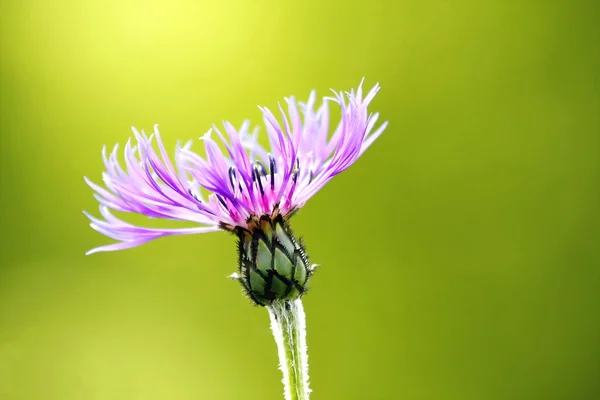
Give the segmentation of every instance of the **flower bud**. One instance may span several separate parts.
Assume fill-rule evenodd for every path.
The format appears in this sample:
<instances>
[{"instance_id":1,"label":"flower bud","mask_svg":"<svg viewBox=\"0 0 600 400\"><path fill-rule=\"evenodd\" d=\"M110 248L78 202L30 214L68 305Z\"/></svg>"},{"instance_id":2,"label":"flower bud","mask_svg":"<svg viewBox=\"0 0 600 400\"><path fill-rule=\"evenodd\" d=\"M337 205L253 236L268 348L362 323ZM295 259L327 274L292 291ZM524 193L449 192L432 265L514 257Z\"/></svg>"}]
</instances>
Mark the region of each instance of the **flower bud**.
<instances>
[{"instance_id":1,"label":"flower bud","mask_svg":"<svg viewBox=\"0 0 600 400\"><path fill-rule=\"evenodd\" d=\"M311 273L308 260L303 246L294 236L289 226L282 216L279 214L273 218L268 215L264 215L258 219L249 220L248 228L237 228L235 232L239 239L238 245L239 257L239 279L247 295L258 305L265 306L276 300L289 300L298 298L307 290L307 286Z\"/></svg>"}]
</instances>

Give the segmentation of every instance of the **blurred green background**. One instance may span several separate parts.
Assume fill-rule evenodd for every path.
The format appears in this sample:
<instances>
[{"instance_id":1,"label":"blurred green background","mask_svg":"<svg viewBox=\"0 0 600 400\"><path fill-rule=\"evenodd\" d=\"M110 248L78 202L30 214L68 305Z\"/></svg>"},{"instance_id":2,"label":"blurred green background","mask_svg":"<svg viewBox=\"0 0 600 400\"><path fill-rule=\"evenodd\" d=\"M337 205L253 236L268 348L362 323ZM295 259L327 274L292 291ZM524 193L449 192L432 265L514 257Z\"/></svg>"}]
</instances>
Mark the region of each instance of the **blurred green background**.
<instances>
[{"instance_id":1,"label":"blurred green background","mask_svg":"<svg viewBox=\"0 0 600 400\"><path fill-rule=\"evenodd\" d=\"M226 119L238 126L245 117L260 123L259 105L273 106L286 95L307 98L309 91L350 90L366 75L368 88L378 80L383 88L371 107L391 123L387 131L352 168L331 182L292 221L296 233L304 236L312 261L323 265L305 299L313 399L600 399L600 85L600 4L596 1L455 1L281 2L260 0L80 1L0 0L1 40L0 400L52 400L281 399L280 375L266 310L250 306L237 284L224 278L236 269L234 238L225 233L165 238L131 250L83 256L88 249L111 242L88 227L83 208L97 214L97 205L82 176L101 182L101 145L125 144L132 125L150 132L157 122L170 150L178 140L198 139L213 123Z\"/></svg>"}]
</instances>

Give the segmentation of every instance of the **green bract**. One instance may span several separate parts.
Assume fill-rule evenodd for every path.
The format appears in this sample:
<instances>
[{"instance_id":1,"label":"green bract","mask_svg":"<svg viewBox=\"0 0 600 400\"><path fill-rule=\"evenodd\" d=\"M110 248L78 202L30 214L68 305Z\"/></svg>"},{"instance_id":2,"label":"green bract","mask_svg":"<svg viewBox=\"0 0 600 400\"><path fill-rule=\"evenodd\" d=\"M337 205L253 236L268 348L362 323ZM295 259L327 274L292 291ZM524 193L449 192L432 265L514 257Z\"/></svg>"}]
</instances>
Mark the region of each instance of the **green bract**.
<instances>
[{"instance_id":1,"label":"green bract","mask_svg":"<svg viewBox=\"0 0 600 400\"><path fill-rule=\"evenodd\" d=\"M236 227L235 232L239 239L238 247L239 255L239 279L247 295L258 305L265 306L276 300L289 300L298 298L306 291L311 272L305 251L301 243L296 240L289 226L280 214L273 218L268 215L249 221L248 228Z\"/></svg>"}]
</instances>

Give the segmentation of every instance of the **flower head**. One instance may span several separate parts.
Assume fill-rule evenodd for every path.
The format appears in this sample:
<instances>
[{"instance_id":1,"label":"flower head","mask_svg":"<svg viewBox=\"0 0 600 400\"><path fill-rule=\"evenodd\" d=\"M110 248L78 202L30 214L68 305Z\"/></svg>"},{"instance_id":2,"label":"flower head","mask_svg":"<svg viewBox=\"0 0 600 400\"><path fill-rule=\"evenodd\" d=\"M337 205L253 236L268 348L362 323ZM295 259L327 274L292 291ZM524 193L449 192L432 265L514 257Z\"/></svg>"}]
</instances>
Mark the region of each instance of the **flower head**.
<instances>
[{"instance_id":1,"label":"flower head","mask_svg":"<svg viewBox=\"0 0 600 400\"><path fill-rule=\"evenodd\" d=\"M87 253L117 250L134 247L159 237L182 234L201 233L225 229L236 233L241 241L240 254L245 253L248 260L255 264L260 243L253 239L255 232L262 232L272 257L278 255L271 243L290 240L280 248L296 269L296 251L303 264L308 264L302 247L293 237L287 224L288 218L336 175L348 168L380 135L388 123L384 123L374 130L379 114L368 114L367 107L380 88L377 84L363 97L362 82L356 91L334 93L334 97L326 97L316 110L316 93L312 92L307 102L298 102L293 98L286 98L287 114L280 104L281 124L269 109L261 107L269 144L268 150L258 142L257 130L251 132L247 121L238 130L228 122L224 122L224 133L215 126L202 137L206 153L204 157L191 150L191 142L176 147L174 162L170 160L156 127L154 133L148 137L144 132L133 131L137 144L127 143L124 150L125 169L117 159L117 145L109 155L103 150L106 170L103 174L104 188L86 179L95 192L103 219L98 219L86 213L94 229L118 242L96 248ZM111 214L110 209L122 212L132 212L154 218L189 221L197 224L197 227L173 229L140 227L128 223ZM341 119L334 131L330 132L329 103L336 103L341 109ZM268 281L268 270L260 278ZM288 290L293 278L281 292ZM152 146L155 140L158 151Z\"/></svg>"}]
</instances>

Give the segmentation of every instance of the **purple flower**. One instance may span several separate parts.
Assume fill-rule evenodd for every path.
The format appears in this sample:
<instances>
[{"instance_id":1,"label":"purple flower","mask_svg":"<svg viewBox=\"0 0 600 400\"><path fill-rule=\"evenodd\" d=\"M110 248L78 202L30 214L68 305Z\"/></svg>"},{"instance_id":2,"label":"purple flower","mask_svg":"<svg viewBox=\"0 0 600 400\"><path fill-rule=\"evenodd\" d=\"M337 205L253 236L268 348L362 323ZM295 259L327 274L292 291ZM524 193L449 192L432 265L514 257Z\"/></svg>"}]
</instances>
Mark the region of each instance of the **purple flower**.
<instances>
[{"instance_id":1,"label":"purple flower","mask_svg":"<svg viewBox=\"0 0 600 400\"><path fill-rule=\"evenodd\" d=\"M316 95L314 90L306 103L296 102L294 98L286 98L287 114L280 105L282 125L268 108L261 108L270 146L268 150L257 141L257 129L251 132L247 121L238 130L228 122L224 122L224 134L215 126L200 139L204 142L206 156L202 157L190 149L192 142L176 147L174 162L170 160L161 140L157 127L151 137L132 129L138 145L127 143L124 150L125 169L117 159L117 145L108 156L104 148L103 154L106 171L102 174L106 189L85 178L86 182L94 189L103 219L98 219L85 212L95 230L117 241L116 243L96 248L87 253L127 249L164 236L225 230L248 229L263 215L280 216L285 221L336 175L348 168L380 135L388 123L384 123L374 130L379 114L368 114L367 107L380 88L376 84L363 99L362 81L356 92L336 93L334 98L326 97L315 111ZM112 214L110 209L122 212L132 212L150 217L194 222L198 227L172 229L139 227L123 221ZM329 102L337 103L341 110L341 119L334 132L330 134ZM152 147L154 138L159 151ZM219 144L225 147L227 153L221 151Z\"/></svg>"}]
</instances>

